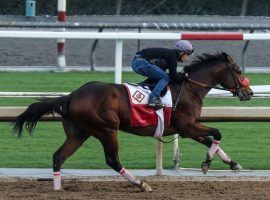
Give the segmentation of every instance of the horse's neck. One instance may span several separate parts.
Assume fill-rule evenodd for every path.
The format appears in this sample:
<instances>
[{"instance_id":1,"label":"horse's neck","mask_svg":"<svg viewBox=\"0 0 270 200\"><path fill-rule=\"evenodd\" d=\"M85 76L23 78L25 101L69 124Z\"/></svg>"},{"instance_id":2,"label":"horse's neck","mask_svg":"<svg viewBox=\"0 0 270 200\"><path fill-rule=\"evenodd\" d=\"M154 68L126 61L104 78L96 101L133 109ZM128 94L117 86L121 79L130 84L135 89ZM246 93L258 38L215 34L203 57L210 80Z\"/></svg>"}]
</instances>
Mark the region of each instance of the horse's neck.
<instances>
[{"instance_id":1,"label":"horse's neck","mask_svg":"<svg viewBox=\"0 0 270 200\"><path fill-rule=\"evenodd\" d=\"M186 81L181 84L177 85L175 84L171 85L172 99L174 110L176 112L183 112L183 109L184 107L186 111L190 112L195 113L191 111L193 110L200 110L202 106L202 101L204 97L200 95L203 93L199 93L195 92L194 91L191 87L192 87L188 81Z\"/></svg>"},{"instance_id":2,"label":"horse's neck","mask_svg":"<svg viewBox=\"0 0 270 200\"><path fill-rule=\"evenodd\" d=\"M213 86L217 85L220 80L220 79L224 74L224 67L217 67L213 66L206 69L195 72L192 74L190 76L191 79L196 81L200 83L207 84L205 85ZM187 82L189 85L191 91L194 95L198 96L201 100L202 101L210 90L212 89L210 88L203 88L203 87L190 82Z\"/></svg>"},{"instance_id":3,"label":"horse's neck","mask_svg":"<svg viewBox=\"0 0 270 200\"><path fill-rule=\"evenodd\" d=\"M191 75L190 76L191 79L204 84L211 85L215 85L217 82L216 78L216 74L209 72L205 71L207 72L202 71L201 72L197 72Z\"/></svg>"},{"instance_id":4,"label":"horse's neck","mask_svg":"<svg viewBox=\"0 0 270 200\"><path fill-rule=\"evenodd\" d=\"M203 68L197 71L190 75L193 80L209 85L215 85L219 83L224 76L224 73L226 69L226 64L223 62L218 61L211 64L210 65L212 66L207 66L209 67L203 69Z\"/></svg>"},{"instance_id":5,"label":"horse's neck","mask_svg":"<svg viewBox=\"0 0 270 200\"><path fill-rule=\"evenodd\" d=\"M178 111L178 108L184 108L182 107L189 108L186 110L192 110L199 115L203 102L203 100L207 94L211 89L212 88L203 88L203 87L190 82L191 81L186 81L185 80L183 84L172 84L171 87L173 100L173 104L177 104L177 107L175 111ZM195 81L205 84L213 86L217 84L224 75L224 66L218 66L218 65L223 63L214 63L211 65L216 65L214 66L210 66L208 67L195 72L191 73L189 77Z\"/></svg>"}]
</instances>

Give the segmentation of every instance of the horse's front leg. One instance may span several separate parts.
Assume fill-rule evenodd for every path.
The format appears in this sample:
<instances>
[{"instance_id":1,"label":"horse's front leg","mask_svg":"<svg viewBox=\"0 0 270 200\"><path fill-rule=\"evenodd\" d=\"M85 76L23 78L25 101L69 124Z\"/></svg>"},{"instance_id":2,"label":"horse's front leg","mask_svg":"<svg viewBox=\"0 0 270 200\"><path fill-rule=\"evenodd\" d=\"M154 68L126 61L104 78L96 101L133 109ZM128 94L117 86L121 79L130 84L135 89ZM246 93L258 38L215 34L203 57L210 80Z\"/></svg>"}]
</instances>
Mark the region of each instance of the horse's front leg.
<instances>
[{"instance_id":1,"label":"horse's front leg","mask_svg":"<svg viewBox=\"0 0 270 200\"><path fill-rule=\"evenodd\" d=\"M241 165L231 159L223 150L219 145L219 148L216 153L224 163L230 165L230 169L235 170L241 170L243 169ZM206 136L208 137L200 137L196 139L196 141L205 145L210 149L213 143L213 141L210 137ZM210 164L211 164L211 160L207 160L202 164L202 168L209 168ZM205 174L207 172L206 170ZM208 158L208 155L207 156Z\"/></svg>"},{"instance_id":2,"label":"horse's front leg","mask_svg":"<svg viewBox=\"0 0 270 200\"><path fill-rule=\"evenodd\" d=\"M219 156L223 162L230 165L230 169L233 170L242 170L243 168L240 164L232 160L231 159L220 147L217 153L218 157Z\"/></svg>"},{"instance_id":3,"label":"horse's front leg","mask_svg":"<svg viewBox=\"0 0 270 200\"><path fill-rule=\"evenodd\" d=\"M205 126L196 121L192 123L181 124L180 133L182 133L181 135L185 137L189 137L197 141L200 141L200 138L209 137L210 135L213 139L209 141L204 141L205 145L209 147L209 149L207 153L206 159L203 163L202 161L201 167L204 173L208 173L207 172L211 164L213 158L220 148L219 146L221 138L221 134L219 130L218 129Z\"/></svg>"}]
</instances>

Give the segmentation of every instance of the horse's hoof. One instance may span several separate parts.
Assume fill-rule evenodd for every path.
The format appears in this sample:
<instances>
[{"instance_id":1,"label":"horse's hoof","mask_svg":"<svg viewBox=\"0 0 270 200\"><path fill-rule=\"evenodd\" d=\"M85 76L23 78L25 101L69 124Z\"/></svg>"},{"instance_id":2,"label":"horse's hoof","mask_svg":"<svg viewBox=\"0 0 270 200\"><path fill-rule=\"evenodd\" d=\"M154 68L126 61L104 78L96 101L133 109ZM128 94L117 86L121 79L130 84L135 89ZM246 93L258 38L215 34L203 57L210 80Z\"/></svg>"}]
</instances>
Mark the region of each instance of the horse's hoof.
<instances>
[{"instance_id":1,"label":"horse's hoof","mask_svg":"<svg viewBox=\"0 0 270 200\"><path fill-rule=\"evenodd\" d=\"M144 192L152 192L152 188L151 187L146 181L142 181L141 184L141 190Z\"/></svg>"},{"instance_id":2,"label":"horse's hoof","mask_svg":"<svg viewBox=\"0 0 270 200\"><path fill-rule=\"evenodd\" d=\"M210 164L206 162L202 162L201 167L202 170L205 175L207 173L210 166Z\"/></svg>"},{"instance_id":3,"label":"horse's hoof","mask_svg":"<svg viewBox=\"0 0 270 200\"><path fill-rule=\"evenodd\" d=\"M243 167L239 164L238 163L235 165L231 165L230 168L232 170L239 171L243 169Z\"/></svg>"},{"instance_id":4,"label":"horse's hoof","mask_svg":"<svg viewBox=\"0 0 270 200\"><path fill-rule=\"evenodd\" d=\"M232 170L239 171L243 169L243 167L239 164L232 160L231 159L230 166L231 171Z\"/></svg>"}]
</instances>

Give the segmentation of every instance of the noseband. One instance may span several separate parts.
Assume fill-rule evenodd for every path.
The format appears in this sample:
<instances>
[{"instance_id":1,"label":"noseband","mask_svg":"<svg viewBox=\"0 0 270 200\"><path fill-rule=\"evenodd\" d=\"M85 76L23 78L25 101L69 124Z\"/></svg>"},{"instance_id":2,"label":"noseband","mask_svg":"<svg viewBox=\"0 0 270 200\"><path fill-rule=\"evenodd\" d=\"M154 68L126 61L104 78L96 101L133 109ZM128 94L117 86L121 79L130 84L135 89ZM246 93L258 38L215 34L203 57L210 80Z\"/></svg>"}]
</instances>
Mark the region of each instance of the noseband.
<instances>
[{"instance_id":1,"label":"noseband","mask_svg":"<svg viewBox=\"0 0 270 200\"><path fill-rule=\"evenodd\" d=\"M228 69L229 67L229 71L230 71L233 78L234 82L236 86L235 88L231 89L228 90L233 93L235 95L240 96L244 96L243 90L242 90L238 81L237 80L235 73L234 74L232 64L228 64L228 62L226 62L226 65Z\"/></svg>"}]
</instances>

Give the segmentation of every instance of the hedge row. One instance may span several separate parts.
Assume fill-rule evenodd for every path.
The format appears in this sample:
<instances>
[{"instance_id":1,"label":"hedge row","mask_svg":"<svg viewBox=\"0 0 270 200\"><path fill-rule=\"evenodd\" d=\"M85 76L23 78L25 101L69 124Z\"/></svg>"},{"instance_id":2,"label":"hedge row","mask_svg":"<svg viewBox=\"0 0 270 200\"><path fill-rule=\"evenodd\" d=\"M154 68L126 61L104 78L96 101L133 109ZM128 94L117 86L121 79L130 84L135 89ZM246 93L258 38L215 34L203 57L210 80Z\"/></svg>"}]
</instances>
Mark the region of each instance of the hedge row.
<instances>
[{"instance_id":1,"label":"hedge row","mask_svg":"<svg viewBox=\"0 0 270 200\"><path fill-rule=\"evenodd\" d=\"M155 15L160 14L177 14L200 15L240 15L242 6L242 0L188 0L147 0L149 1L141 0L67 0L67 9L68 15L113 15L117 13L125 15L142 15L151 14ZM25 14L25 0L0 0L0 14L21 15ZM248 0L246 15L261 16L270 16L270 0ZM42 0L36 0L36 15L57 15L57 0L46 1Z\"/></svg>"}]
</instances>

